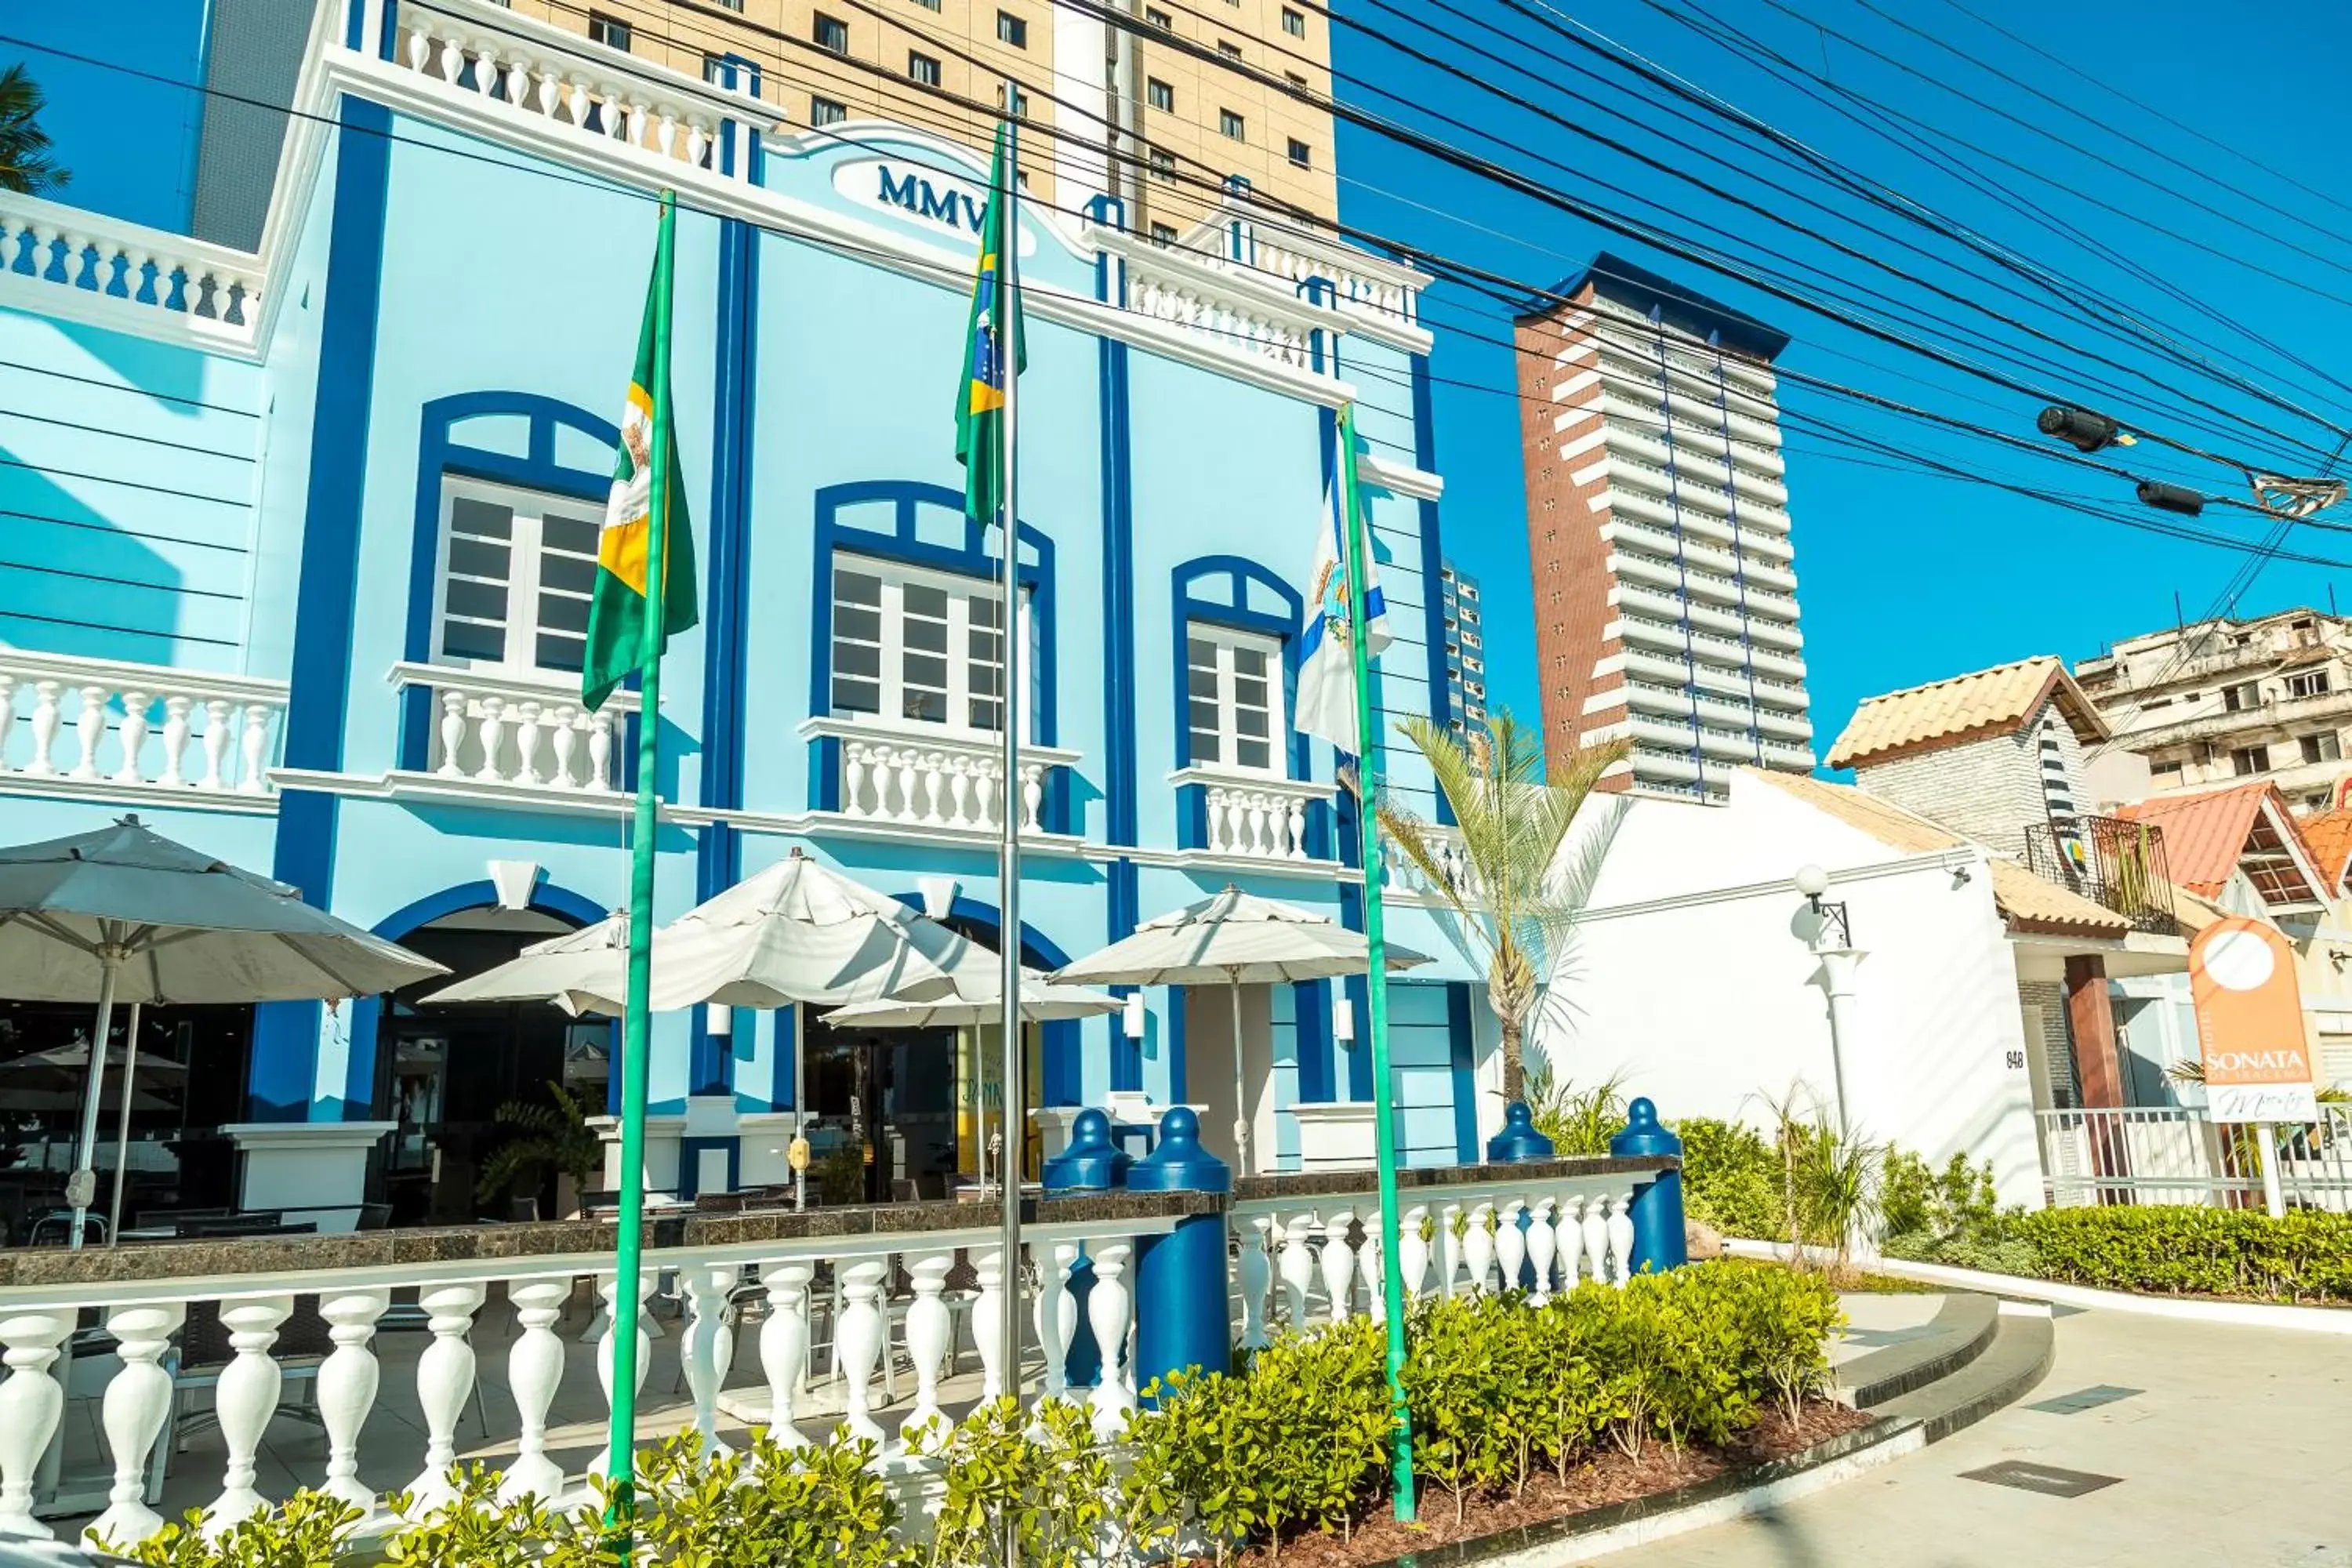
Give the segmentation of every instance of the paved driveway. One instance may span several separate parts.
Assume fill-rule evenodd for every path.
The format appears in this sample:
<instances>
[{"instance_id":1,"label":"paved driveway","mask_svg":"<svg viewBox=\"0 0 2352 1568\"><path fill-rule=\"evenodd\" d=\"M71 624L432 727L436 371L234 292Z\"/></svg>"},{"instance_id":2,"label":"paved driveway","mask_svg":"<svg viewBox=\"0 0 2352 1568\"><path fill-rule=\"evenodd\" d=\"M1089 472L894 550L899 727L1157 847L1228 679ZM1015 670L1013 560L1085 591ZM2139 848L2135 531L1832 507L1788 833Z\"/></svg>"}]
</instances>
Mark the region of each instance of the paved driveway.
<instances>
[{"instance_id":1,"label":"paved driveway","mask_svg":"<svg viewBox=\"0 0 2352 1568\"><path fill-rule=\"evenodd\" d=\"M1944 1443L1780 1510L1607 1559L1654 1568L2077 1568L2086 1565L2352 1568L2352 1338L2238 1329L2061 1309L2053 1373L2029 1398ZM2089 1484L2039 1475L2029 1490L1963 1477L2009 1460L2114 1480L2071 1497L2057 1489Z\"/></svg>"}]
</instances>

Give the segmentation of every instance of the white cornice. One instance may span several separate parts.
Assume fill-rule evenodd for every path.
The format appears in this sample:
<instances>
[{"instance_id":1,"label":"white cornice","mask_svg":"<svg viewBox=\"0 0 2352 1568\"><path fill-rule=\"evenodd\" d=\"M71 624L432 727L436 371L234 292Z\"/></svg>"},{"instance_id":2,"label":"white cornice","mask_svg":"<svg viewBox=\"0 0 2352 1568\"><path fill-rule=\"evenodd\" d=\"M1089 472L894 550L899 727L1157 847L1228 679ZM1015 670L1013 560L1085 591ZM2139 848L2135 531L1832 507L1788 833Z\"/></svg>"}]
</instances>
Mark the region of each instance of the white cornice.
<instances>
[{"instance_id":1,"label":"white cornice","mask_svg":"<svg viewBox=\"0 0 2352 1568\"><path fill-rule=\"evenodd\" d=\"M1360 451L1358 456L1357 473L1360 481L1370 482L1400 496L1416 500L1437 500L1443 496L1444 482L1443 476L1408 465L1392 461L1370 451Z\"/></svg>"}]
</instances>

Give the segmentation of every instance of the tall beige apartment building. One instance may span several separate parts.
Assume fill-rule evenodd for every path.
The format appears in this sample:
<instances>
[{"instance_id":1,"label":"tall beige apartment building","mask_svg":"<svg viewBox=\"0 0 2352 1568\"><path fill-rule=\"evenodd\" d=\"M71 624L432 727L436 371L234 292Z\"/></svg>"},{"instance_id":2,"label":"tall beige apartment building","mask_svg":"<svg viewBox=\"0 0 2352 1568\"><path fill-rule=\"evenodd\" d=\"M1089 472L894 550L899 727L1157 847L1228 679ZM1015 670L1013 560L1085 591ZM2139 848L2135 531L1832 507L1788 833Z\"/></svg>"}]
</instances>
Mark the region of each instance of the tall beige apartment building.
<instances>
[{"instance_id":1,"label":"tall beige apartment building","mask_svg":"<svg viewBox=\"0 0 2352 1568\"><path fill-rule=\"evenodd\" d=\"M1332 117L1252 78L1248 70L1325 100L1330 90L1328 23L1318 8L1289 0L1114 0L1138 26L1119 27L1079 6L1043 0L510 0L511 10L688 74L718 80L731 65L738 86L752 74L781 122L800 128L877 118L920 126L985 149L994 120L953 100L994 103L1002 81L1017 84L1029 132L1021 159L1029 195L1076 216L1098 192L1125 196L1134 232L1171 241L1217 205L1217 193L1199 182L1244 177L1258 199L1297 216L1328 221L1336 216Z\"/></svg>"}]
</instances>

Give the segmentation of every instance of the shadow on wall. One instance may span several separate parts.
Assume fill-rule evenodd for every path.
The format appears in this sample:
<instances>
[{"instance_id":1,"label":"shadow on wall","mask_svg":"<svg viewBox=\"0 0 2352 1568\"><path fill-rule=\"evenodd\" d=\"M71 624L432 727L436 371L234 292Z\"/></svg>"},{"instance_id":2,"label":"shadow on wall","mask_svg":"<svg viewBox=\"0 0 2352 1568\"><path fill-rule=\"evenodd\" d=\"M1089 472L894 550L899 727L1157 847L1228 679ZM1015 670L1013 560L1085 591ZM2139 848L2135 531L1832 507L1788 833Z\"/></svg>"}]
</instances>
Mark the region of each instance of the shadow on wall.
<instances>
[{"instance_id":1,"label":"shadow on wall","mask_svg":"<svg viewBox=\"0 0 2352 1568\"><path fill-rule=\"evenodd\" d=\"M1557 1081L1564 1076L1553 1050L1576 1036L1584 1010L1568 994L1570 988L1596 978L1586 970L1578 924L1573 921L1551 934L1538 970L1549 975L1531 1017L1523 1053L1528 1070L1549 1069ZM1630 796L1590 795L1579 816L1579 826L1563 847L1559 868L1567 908L1579 912L1588 907L1631 805Z\"/></svg>"},{"instance_id":2,"label":"shadow on wall","mask_svg":"<svg viewBox=\"0 0 2352 1568\"><path fill-rule=\"evenodd\" d=\"M126 391L152 398L160 410L195 418L203 412L207 388L207 360L198 352L76 322L48 319L43 324L119 378ZM37 274L36 247L20 244L10 272L29 279ZM37 259L53 286L62 287L61 247L53 246ZM178 288L171 279L148 276L140 284L144 296L152 300L157 287ZM125 297L125 280L110 277L104 292L118 299ZM78 284L86 292L100 292L95 278L85 278Z\"/></svg>"},{"instance_id":3,"label":"shadow on wall","mask_svg":"<svg viewBox=\"0 0 2352 1568\"><path fill-rule=\"evenodd\" d=\"M7 523L0 538L0 641L23 649L151 663L234 668L245 602L247 506L163 489L144 480L78 480L110 504L103 512L12 448L0 447L0 514ZM235 545L172 536L163 531L196 511L235 513Z\"/></svg>"}]
</instances>

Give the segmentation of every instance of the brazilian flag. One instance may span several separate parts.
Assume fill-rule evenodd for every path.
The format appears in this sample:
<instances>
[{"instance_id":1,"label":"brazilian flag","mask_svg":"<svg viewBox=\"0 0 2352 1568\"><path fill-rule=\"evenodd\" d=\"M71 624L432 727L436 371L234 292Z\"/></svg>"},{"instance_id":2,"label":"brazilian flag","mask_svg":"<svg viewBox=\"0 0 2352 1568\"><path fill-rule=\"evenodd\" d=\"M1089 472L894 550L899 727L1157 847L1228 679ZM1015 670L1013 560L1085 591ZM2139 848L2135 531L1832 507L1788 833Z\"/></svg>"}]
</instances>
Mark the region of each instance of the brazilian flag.
<instances>
[{"instance_id":1,"label":"brazilian flag","mask_svg":"<svg viewBox=\"0 0 2352 1568\"><path fill-rule=\"evenodd\" d=\"M956 403L957 460L966 468L966 516L985 526L998 523L1006 494L1005 438L1008 358L1012 375L1025 368L1025 342L1016 274L1017 234L1013 123L1008 117L997 131L967 334L967 351Z\"/></svg>"},{"instance_id":2,"label":"brazilian flag","mask_svg":"<svg viewBox=\"0 0 2352 1568\"><path fill-rule=\"evenodd\" d=\"M648 563L656 531L663 543L661 642L698 624L697 569L672 414L667 347L672 289L674 204L666 192L661 207L656 258L644 310L636 358L621 425L621 442L598 543L598 567L591 604L583 682L583 702L593 710L643 665ZM660 507L661 529L654 529L656 506Z\"/></svg>"}]
</instances>

